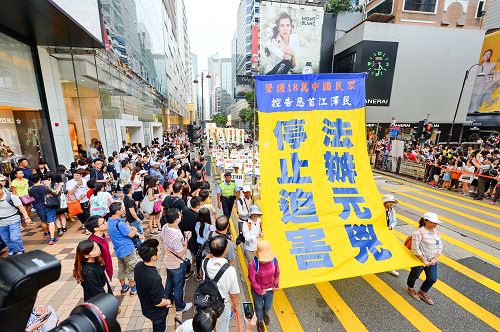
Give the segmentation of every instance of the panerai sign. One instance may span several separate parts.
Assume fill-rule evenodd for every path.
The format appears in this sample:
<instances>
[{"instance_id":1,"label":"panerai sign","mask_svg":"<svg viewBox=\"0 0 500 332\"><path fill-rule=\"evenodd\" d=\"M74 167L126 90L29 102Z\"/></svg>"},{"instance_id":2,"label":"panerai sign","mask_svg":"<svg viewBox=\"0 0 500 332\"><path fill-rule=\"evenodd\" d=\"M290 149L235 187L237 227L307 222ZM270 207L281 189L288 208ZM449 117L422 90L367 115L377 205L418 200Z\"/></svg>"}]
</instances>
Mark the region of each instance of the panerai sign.
<instances>
[{"instance_id":1,"label":"panerai sign","mask_svg":"<svg viewBox=\"0 0 500 332\"><path fill-rule=\"evenodd\" d=\"M312 16L306 15L302 15L301 24L303 26L311 26L316 27L316 25L320 18L320 15L318 14L314 15L310 15Z\"/></svg>"}]
</instances>

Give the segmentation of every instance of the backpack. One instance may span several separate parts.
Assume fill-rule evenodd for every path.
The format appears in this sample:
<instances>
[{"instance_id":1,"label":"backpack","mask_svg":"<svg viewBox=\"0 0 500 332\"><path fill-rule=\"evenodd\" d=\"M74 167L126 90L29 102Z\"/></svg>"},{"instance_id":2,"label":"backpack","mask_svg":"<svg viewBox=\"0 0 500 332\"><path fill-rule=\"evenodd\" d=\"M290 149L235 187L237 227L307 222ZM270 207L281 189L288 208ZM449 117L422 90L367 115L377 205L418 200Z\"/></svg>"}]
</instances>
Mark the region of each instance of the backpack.
<instances>
[{"instance_id":1,"label":"backpack","mask_svg":"<svg viewBox=\"0 0 500 332\"><path fill-rule=\"evenodd\" d=\"M205 278L203 282L199 284L195 291L194 300L194 304L197 310L203 310L207 308L211 309L215 312L217 317L221 316L225 308L224 299L221 295L218 288L217 283L225 272L230 266L228 263L225 263L219 270L214 278L210 279L207 271L208 259L204 259L203 266L205 273Z\"/></svg>"},{"instance_id":2,"label":"backpack","mask_svg":"<svg viewBox=\"0 0 500 332\"><path fill-rule=\"evenodd\" d=\"M90 207L90 215L93 216L103 216L106 214L107 204L107 200L104 200L101 194L99 192L98 195L94 198Z\"/></svg>"},{"instance_id":3,"label":"backpack","mask_svg":"<svg viewBox=\"0 0 500 332\"><path fill-rule=\"evenodd\" d=\"M4 200L8 202L12 207L16 208L17 212L14 214L10 216L4 217L0 217L0 220L10 218L16 215L20 215L20 211L19 211L18 207L15 206L12 199L11 194L9 191L8 193L4 193L5 197L4 196Z\"/></svg>"},{"instance_id":4,"label":"backpack","mask_svg":"<svg viewBox=\"0 0 500 332\"><path fill-rule=\"evenodd\" d=\"M412 240L413 234L412 234L408 236L404 242L404 246L408 248L410 250L412 250ZM417 230L420 234L421 237L423 237L423 230L420 228L417 229ZM435 231L438 235L439 237L439 233L436 229Z\"/></svg>"},{"instance_id":5,"label":"backpack","mask_svg":"<svg viewBox=\"0 0 500 332\"><path fill-rule=\"evenodd\" d=\"M196 254L197 257L201 257L201 258L203 261L210 252L210 242L213 237L213 235L214 231L210 231L207 239L199 249L197 253Z\"/></svg>"},{"instance_id":6,"label":"backpack","mask_svg":"<svg viewBox=\"0 0 500 332\"><path fill-rule=\"evenodd\" d=\"M259 269L259 262L257 256L254 256L253 259L255 266L256 270L256 274L258 273ZM274 268L276 268L277 262L277 258L275 257L274 256L273 261Z\"/></svg>"}]
</instances>

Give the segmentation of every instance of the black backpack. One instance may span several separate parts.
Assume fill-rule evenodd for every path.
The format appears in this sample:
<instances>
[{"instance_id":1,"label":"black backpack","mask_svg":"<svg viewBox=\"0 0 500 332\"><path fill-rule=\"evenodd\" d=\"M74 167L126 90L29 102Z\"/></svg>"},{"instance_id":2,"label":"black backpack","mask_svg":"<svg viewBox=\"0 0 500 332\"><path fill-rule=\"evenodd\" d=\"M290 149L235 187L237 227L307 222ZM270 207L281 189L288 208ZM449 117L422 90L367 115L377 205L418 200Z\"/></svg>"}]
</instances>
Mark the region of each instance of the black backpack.
<instances>
[{"instance_id":1,"label":"black backpack","mask_svg":"<svg viewBox=\"0 0 500 332\"><path fill-rule=\"evenodd\" d=\"M215 312L217 317L221 316L225 308L224 299L220 294L217 283L230 265L226 263L221 267L215 277L212 279L209 278L207 270L208 259L203 260L203 266L205 273L205 278L203 282L199 284L195 291L194 300L194 304L197 310L203 310L207 308L211 308Z\"/></svg>"},{"instance_id":2,"label":"black backpack","mask_svg":"<svg viewBox=\"0 0 500 332\"><path fill-rule=\"evenodd\" d=\"M204 260L210 252L210 243L213 236L214 231L210 231L207 239L199 249L196 254L197 257L201 257L202 260Z\"/></svg>"}]
</instances>

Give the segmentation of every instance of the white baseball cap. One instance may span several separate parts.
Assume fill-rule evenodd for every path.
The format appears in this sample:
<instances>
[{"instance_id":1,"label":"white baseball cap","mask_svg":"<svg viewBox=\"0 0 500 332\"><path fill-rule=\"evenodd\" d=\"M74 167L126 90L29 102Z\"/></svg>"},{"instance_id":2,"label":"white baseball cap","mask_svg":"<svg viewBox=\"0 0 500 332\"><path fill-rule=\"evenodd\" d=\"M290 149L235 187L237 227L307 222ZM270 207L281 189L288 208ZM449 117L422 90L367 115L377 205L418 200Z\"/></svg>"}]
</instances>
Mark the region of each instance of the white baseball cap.
<instances>
[{"instance_id":1,"label":"white baseball cap","mask_svg":"<svg viewBox=\"0 0 500 332\"><path fill-rule=\"evenodd\" d=\"M251 192L251 190L250 186L246 185L244 185L242 189L243 192Z\"/></svg>"},{"instance_id":2,"label":"white baseball cap","mask_svg":"<svg viewBox=\"0 0 500 332\"><path fill-rule=\"evenodd\" d=\"M442 221L440 221L437 214L436 213L428 212L421 217L424 219L436 224L442 224Z\"/></svg>"},{"instance_id":3,"label":"white baseball cap","mask_svg":"<svg viewBox=\"0 0 500 332\"><path fill-rule=\"evenodd\" d=\"M393 195L388 194L384 194L386 195L383 195L382 200L383 203L390 202L398 203L398 202Z\"/></svg>"}]
</instances>

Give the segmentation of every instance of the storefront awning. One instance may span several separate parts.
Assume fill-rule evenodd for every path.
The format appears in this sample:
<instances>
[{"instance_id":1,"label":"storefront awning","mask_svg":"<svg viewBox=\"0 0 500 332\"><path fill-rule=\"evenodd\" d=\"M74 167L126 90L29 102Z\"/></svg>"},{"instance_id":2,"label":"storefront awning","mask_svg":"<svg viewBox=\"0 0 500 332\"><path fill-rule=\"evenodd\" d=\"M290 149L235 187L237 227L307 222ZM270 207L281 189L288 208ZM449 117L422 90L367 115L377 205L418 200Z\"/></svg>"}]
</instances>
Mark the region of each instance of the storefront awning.
<instances>
[{"instance_id":1,"label":"storefront awning","mask_svg":"<svg viewBox=\"0 0 500 332\"><path fill-rule=\"evenodd\" d=\"M102 38L97 39L72 18L51 1L47 0L16 0L14 1L2 1L3 5L0 11L0 29L5 29L21 37L34 44L48 46L64 46L98 48L103 48ZM99 20L99 16L93 19Z\"/></svg>"}]
</instances>

